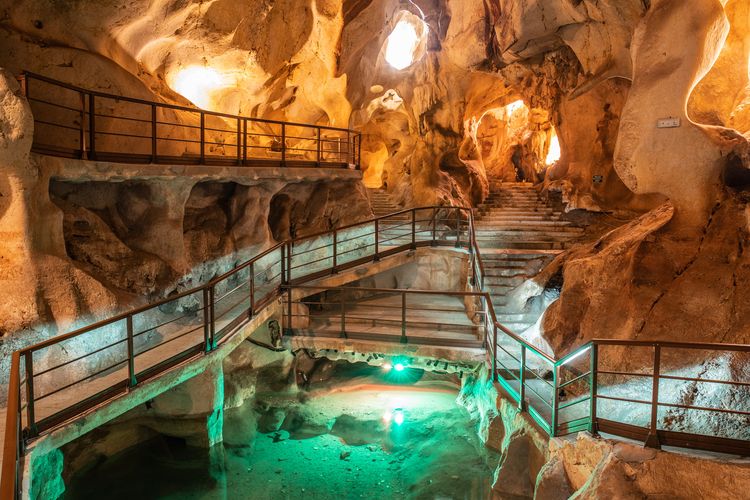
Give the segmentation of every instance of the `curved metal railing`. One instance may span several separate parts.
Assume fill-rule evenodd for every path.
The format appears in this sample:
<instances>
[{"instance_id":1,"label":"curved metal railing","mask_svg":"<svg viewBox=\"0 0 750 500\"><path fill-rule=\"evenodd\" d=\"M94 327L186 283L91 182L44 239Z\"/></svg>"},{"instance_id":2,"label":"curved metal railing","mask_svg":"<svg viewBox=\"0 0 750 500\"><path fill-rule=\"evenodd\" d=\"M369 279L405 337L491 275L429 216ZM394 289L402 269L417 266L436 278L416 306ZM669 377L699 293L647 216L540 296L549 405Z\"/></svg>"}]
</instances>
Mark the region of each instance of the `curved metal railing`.
<instances>
[{"instance_id":1,"label":"curved metal railing","mask_svg":"<svg viewBox=\"0 0 750 500\"><path fill-rule=\"evenodd\" d=\"M664 383L715 384L750 391L750 380L707 378L689 371L664 354L687 351L709 353L703 356L750 355L749 345L704 344L605 340L591 341L558 360L500 324L488 293L483 290L483 263L475 239L472 209L460 207L425 207L412 209L281 243L201 286L25 348L12 354L0 496L6 499L18 495L20 464L27 442L44 432L132 389L179 364L209 353L276 299L284 298L283 317L285 334L294 334L294 292L314 279L420 247L448 246L468 249L473 292L443 292L412 290L386 290L403 296L400 312L403 331L408 327L407 294L435 294L479 301L478 343L469 347L485 347L493 379L552 437L583 430L600 431L643 440L652 447L663 444L743 454L750 454L750 436L726 436L717 431L660 429L660 410L666 409L715 413L741 423L750 421L750 412L742 407L717 408L665 399L659 390ZM614 347L620 349L652 350L653 370L628 370L599 361L601 350ZM635 414L647 417L645 422L628 420L629 413L597 412L599 406L611 403L640 405L645 409ZM347 334L346 309L342 298L341 334ZM652 381L648 387L628 383L633 377ZM405 334L392 339L397 342L408 341ZM633 396L633 390L651 397L647 398ZM612 392L625 387L624 396Z\"/></svg>"}]
</instances>

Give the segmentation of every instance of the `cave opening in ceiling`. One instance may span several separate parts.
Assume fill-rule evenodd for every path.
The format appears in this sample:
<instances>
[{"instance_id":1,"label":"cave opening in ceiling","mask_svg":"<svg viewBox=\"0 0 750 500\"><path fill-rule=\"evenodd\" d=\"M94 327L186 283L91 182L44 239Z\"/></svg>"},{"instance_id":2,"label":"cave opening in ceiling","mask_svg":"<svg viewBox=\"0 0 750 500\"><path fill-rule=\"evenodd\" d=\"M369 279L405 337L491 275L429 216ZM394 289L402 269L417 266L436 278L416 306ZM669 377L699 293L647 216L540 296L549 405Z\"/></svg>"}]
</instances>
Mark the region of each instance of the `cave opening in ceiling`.
<instances>
[{"instance_id":1,"label":"cave opening in ceiling","mask_svg":"<svg viewBox=\"0 0 750 500\"><path fill-rule=\"evenodd\" d=\"M420 59L424 55L427 37L429 29L427 25L423 20L409 12L403 11L400 15L400 19L386 41L385 55L385 59L388 64L397 70L403 70L411 66Z\"/></svg>"}]
</instances>

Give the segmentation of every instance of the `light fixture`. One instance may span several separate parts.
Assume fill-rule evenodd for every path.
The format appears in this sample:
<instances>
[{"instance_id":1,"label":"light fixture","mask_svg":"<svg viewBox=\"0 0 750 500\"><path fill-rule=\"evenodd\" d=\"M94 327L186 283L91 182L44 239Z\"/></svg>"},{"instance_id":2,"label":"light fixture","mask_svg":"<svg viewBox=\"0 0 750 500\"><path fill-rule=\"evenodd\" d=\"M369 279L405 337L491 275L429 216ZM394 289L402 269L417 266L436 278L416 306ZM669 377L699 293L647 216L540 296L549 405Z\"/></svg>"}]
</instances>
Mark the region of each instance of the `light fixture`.
<instances>
[{"instance_id":1,"label":"light fixture","mask_svg":"<svg viewBox=\"0 0 750 500\"><path fill-rule=\"evenodd\" d=\"M404 412L402 408L395 408L393 414L393 420L396 425L401 425L404 421L405 417L404 416Z\"/></svg>"},{"instance_id":2,"label":"light fixture","mask_svg":"<svg viewBox=\"0 0 750 500\"><path fill-rule=\"evenodd\" d=\"M405 368L405 366L401 363L397 363L394 365L394 369L399 372L403 371Z\"/></svg>"},{"instance_id":3,"label":"light fixture","mask_svg":"<svg viewBox=\"0 0 750 500\"><path fill-rule=\"evenodd\" d=\"M383 370L388 371L390 371L392 369L392 365L389 363L384 363L382 366Z\"/></svg>"}]
</instances>

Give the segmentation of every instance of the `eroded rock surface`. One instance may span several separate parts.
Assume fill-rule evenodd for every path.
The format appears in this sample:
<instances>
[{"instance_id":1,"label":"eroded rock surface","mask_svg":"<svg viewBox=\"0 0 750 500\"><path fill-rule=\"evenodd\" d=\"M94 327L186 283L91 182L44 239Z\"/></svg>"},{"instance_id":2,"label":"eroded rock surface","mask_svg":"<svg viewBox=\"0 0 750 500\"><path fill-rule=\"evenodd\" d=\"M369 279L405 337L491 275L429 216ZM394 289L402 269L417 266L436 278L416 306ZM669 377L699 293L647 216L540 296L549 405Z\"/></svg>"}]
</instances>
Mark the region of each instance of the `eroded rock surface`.
<instances>
[{"instance_id":1,"label":"eroded rock surface","mask_svg":"<svg viewBox=\"0 0 750 500\"><path fill-rule=\"evenodd\" d=\"M594 438L586 433L580 433L575 441L553 440L550 446L551 459L544 467L538 479L535 500L543 500L561 498L560 492L571 491L574 498L588 499L601 498L647 498L666 497L678 499L702 499L717 498L738 499L743 498L750 484L750 464L746 461L706 456L697 456L675 452L666 452L645 448L640 445Z\"/></svg>"}]
</instances>

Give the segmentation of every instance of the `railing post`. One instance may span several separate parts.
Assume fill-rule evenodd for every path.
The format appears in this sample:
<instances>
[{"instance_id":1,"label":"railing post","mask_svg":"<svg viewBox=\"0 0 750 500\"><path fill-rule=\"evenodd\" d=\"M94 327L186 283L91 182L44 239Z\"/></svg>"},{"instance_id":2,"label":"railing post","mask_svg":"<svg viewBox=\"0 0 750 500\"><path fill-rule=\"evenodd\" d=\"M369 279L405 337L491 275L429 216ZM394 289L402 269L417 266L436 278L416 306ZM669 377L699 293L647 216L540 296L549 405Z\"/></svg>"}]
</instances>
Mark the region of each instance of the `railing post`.
<instances>
[{"instance_id":1,"label":"railing post","mask_svg":"<svg viewBox=\"0 0 750 500\"><path fill-rule=\"evenodd\" d=\"M24 354L24 361L26 377L27 423L29 433L29 437L35 437L38 433L35 417L34 390L33 359L33 351L26 351Z\"/></svg>"},{"instance_id":2,"label":"railing post","mask_svg":"<svg viewBox=\"0 0 750 500\"><path fill-rule=\"evenodd\" d=\"M242 160L242 120L238 115L237 120L237 132L236 141L237 143L236 148L236 152L237 164L241 166Z\"/></svg>"},{"instance_id":3,"label":"railing post","mask_svg":"<svg viewBox=\"0 0 750 500\"><path fill-rule=\"evenodd\" d=\"M95 121L95 98L94 94L88 94L89 99L89 140L88 159L93 161L96 157L95 136L95 128L96 130Z\"/></svg>"},{"instance_id":4,"label":"railing post","mask_svg":"<svg viewBox=\"0 0 750 500\"><path fill-rule=\"evenodd\" d=\"M209 285L209 296L211 305L210 312L210 350L212 350L216 347L215 330L215 285Z\"/></svg>"},{"instance_id":5,"label":"railing post","mask_svg":"<svg viewBox=\"0 0 750 500\"><path fill-rule=\"evenodd\" d=\"M356 169L361 171L361 151L362 139L362 135L360 132L358 135L357 148L358 148L357 157L357 165Z\"/></svg>"},{"instance_id":6,"label":"railing post","mask_svg":"<svg viewBox=\"0 0 750 500\"><path fill-rule=\"evenodd\" d=\"M519 409L524 412L526 409L525 397L526 393L525 385L526 377L525 379L526 361L526 347L521 343L521 359L520 366L519 383L520 381L519 390L520 399L519 404Z\"/></svg>"},{"instance_id":7,"label":"railing post","mask_svg":"<svg viewBox=\"0 0 750 500\"><path fill-rule=\"evenodd\" d=\"M661 346L655 343L654 348L654 353L652 387L652 400L651 409L650 428L649 433L645 442L645 446L653 448L660 449L661 447L658 435L657 425L658 415L660 368L660 354Z\"/></svg>"},{"instance_id":8,"label":"railing post","mask_svg":"<svg viewBox=\"0 0 750 500\"><path fill-rule=\"evenodd\" d=\"M317 126L317 166L320 167L321 165L321 128Z\"/></svg>"},{"instance_id":9,"label":"railing post","mask_svg":"<svg viewBox=\"0 0 750 500\"><path fill-rule=\"evenodd\" d=\"M456 248L460 248L461 244L460 242L461 238L460 239L461 233L461 227L460 210L457 206L456 209L456 231L457 229L456 238L456 245L455 243Z\"/></svg>"},{"instance_id":10,"label":"railing post","mask_svg":"<svg viewBox=\"0 0 750 500\"><path fill-rule=\"evenodd\" d=\"M247 118L243 119L243 129L242 152L243 164L247 162Z\"/></svg>"},{"instance_id":11,"label":"railing post","mask_svg":"<svg viewBox=\"0 0 750 500\"><path fill-rule=\"evenodd\" d=\"M151 163L157 163L157 116L156 105L152 103L151 108Z\"/></svg>"},{"instance_id":12,"label":"railing post","mask_svg":"<svg viewBox=\"0 0 750 500\"><path fill-rule=\"evenodd\" d=\"M249 267L250 277L249 275L250 283L250 304L249 317L252 317L255 313L255 283L254 262L251 262ZM283 257L282 260L282 280L284 279L283 276Z\"/></svg>"},{"instance_id":13,"label":"railing post","mask_svg":"<svg viewBox=\"0 0 750 500\"><path fill-rule=\"evenodd\" d=\"M286 246L286 262L287 284L291 287L292 275L292 254L294 242L290 241Z\"/></svg>"},{"instance_id":14,"label":"railing post","mask_svg":"<svg viewBox=\"0 0 750 500\"><path fill-rule=\"evenodd\" d=\"M203 288L202 292L204 308L203 307L204 335L204 352L208 353L211 349L210 347L211 333L211 319L212 315L210 310L212 307L210 294L208 288Z\"/></svg>"},{"instance_id":15,"label":"railing post","mask_svg":"<svg viewBox=\"0 0 750 500\"><path fill-rule=\"evenodd\" d=\"M282 158L281 159L282 163L282 167L286 167L286 123L282 123L281 126L282 130L281 151Z\"/></svg>"},{"instance_id":16,"label":"railing post","mask_svg":"<svg viewBox=\"0 0 750 500\"><path fill-rule=\"evenodd\" d=\"M402 297L402 318L401 331L402 329L400 343L404 344L408 343L406 332L406 292L402 291L401 293Z\"/></svg>"},{"instance_id":17,"label":"railing post","mask_svg":"<svg viewBox=\"0 0 750 500\"><path fill-rule=\"evenodd\" d=\"M596 398L597 392L598 349L598 344L592 343L590 358L590 419L589 432L593 435L598 435L598 427L596 422L597 418L597 402Z\"/></svg>"},{"instance_id":18,"label":"railing post","mask_svg":"<svg viewBox=\"0 0 750 500\"><path fill-rule=\"evenodd\" d=\"M293 308L292 304L293 296L291 283L292 277L292 260L293 240L291 240L281 246L281 264L282 284L285 284L287 291L287 313L288 321L286 334L292 335L293 331Z\"/></svg>"},{"instance_id":19,"label":"railing post","mask_svg":"<svg viewBox=\"0 0 750 500\"><path fill-rule=\"evenodd\" d=\"M374 238L375 236L374 250L375 254L374 259L376 262L380 260L379 251L379 223L380 219L375 219L375 229Z\"/></svg>"},{"instance_id":20,"label":"railing post","mask_svg":"<svg viewBox=\"0 0 750 500\"><path fill-rule=\"evenodd\" d=\"M352 150L355 148L352 148L352 134L347 128L346 133L346 163L348 167L350 161L353 160L352 155Z\"/></svg>"},{"instance_id":21,"label":"railing post","mask_svg":"<svg viewBox=\"0 0 750 500\"><path fill-rule=\"evenodd\" d=\"M200 163L201 165L205 164L205 114L202 110L200 113Z\"/></svg>"},{"instance_id":22,"label":"railing post","mask_svg":"<svg viewBox=\"0 0 750 500\"><path fill-rule=\"evenodd\" d=\"M412 216L411 225L411 248L414 249L416 248L416 210L414 207L411 211Z\"/></svg>"},{"instance_id":23,"label":"railing post","mask_svg":"<svg viewBox=\"0 0 750 500\"><path fill-rule=\"evenodd\" d=\"M552 411L551 424L551 437L555 437L557 435L557 431L559 414L558 410L559 404L559 385L560 381L559 372L560 370L558 365L553 365L553 386L554 390L553 399Z\"/></svg>"},{"instance_id":24,"label":"railing post","mask_svg":"<svg viewBox=\"0 0 750 500\"><path fill-rule=\"evenodd\" d=\"M432 224L432 246L436 246L437 244L436 233L436 227L438 211L437 207L433 207Z\"/></svg>"},{"instance_id":25,"label":"railing post","mask_svg":"<svg viewBox=\"0 0 750 500\"><path fill-rule=\"evenodd\" d=\"M287 324L287 330L285 333L288 335L292 335L293 325L293 310L292 312L293 307L292 300L293 299L292 292L292 287L287 285L287 315L288 319Z\"/></svg>"},{"instance_id":26,"label":"railing post","mask_svg":"<svg viewBox=\"0 0 750 500\"><path fill-rule=\"evenodd\" d=\"M468 239L467 243L469 254L472 255L474 254L474 247L473 242L475 241L474 230L474 223L473 210L472 208L468 215L467 219L468 227Z\"/></svg>"},{"instance_id":27,"label":"railing post","mask_svg":"<svg viewBox=\"0 0 750 500\"><path fill-rule=\"evenodd\" d=\"M135 362L134 343L133 320L133 315L128 315L126 319L127 340L128 362L128 373L129 375L128 386L133 387L137 385L137 382L135 374Z\"/></svg>"},{"instance_id":28,"label":"railing post","mask_svg":"<svg viewBox=\"0 0 750 500\"><path fill-rule=\"evenodd\" d=\"M341 312L341 329L340 338L347 338L346 331L346 304L344 299L345 297L345 291L341 290L340 300Z\"/></svg>"},{"instance_id":29,"label":"railing post","mask_svg":"<svg viewBox=\"0 0 750 500\"><path fill-rule=\"evenodd\" d=\"M80 101L80 120L79 135L79 139L81 150L81 159L86 159L87 157L85 138L86 134L85 135L86 107L86 97L85 93L81 92L79 93Z\"/></svg>"},{"instance_id":30,"label":"railing post","mask_svg":"<svg viewBox=\"0 0 750 500\"><path fill-rule=\"evenodd\" d=\"M27 75L25 74L21 74L21 75L17 77L17 80L21 89L21 91L22 95L28 99L29 95L28 88L29 90L28 80L29 80Z\"/></svg>"},{"instance_id":31,"label":"railing post","mask_svg":"<svg viewBox=\"0 0 750 500\"><path fill-rule=\"evenodd\" d=\"M337 272L337 231L335 230L334 229L332 238L333 244L332 269L332 274L336 274Z\"/></svg>"},{"instance_id":32,"label":"railing post","mask_svg":"<svg viewBox=\"0 0 750 500\"><path fill-rule=\"evenodd\" d=\"M498 330L497 325L493 322L493 346L492 373L492 381L495 382L499 381L497 373L497 360L498 338Z\"/></svg>"}]
</instances>

